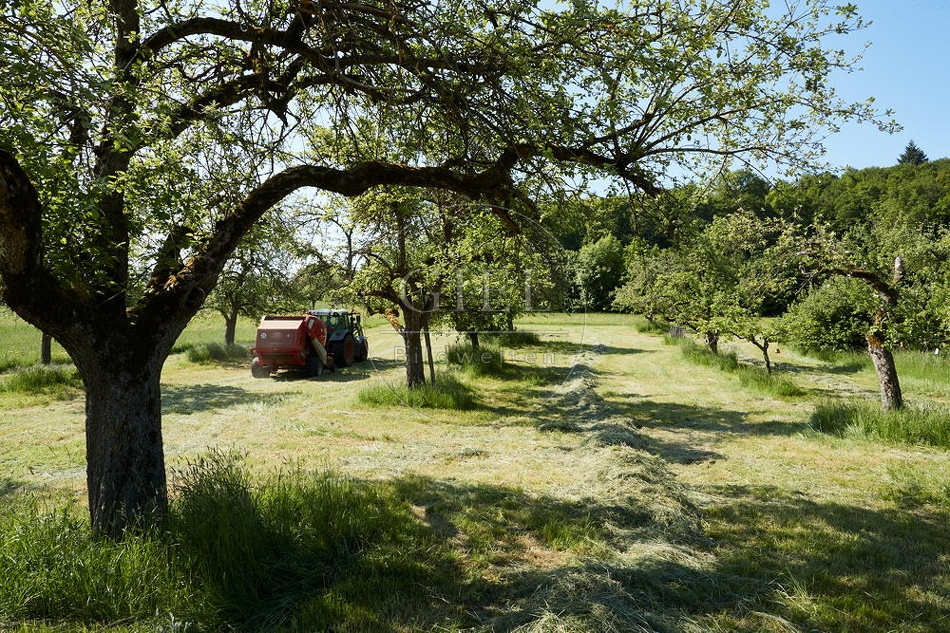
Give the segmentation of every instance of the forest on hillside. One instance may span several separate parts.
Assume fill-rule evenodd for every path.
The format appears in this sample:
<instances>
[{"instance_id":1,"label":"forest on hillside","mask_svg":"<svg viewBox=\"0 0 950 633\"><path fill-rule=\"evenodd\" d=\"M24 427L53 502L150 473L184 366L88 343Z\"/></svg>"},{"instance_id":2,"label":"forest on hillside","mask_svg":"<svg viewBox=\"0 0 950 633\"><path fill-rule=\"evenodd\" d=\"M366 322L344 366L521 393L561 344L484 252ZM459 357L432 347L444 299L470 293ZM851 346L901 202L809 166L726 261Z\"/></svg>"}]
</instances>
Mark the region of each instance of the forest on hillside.
<instances>
[{"instance_id":1,"label":"forest on hillside","mask_svg":"<svg viewBox=\"0 0 950 633\"><path fill-rule=\"evenodd\" d=\"M863 350L869 332L876 327L892 346L937 352L950 340L950 201L950 159L922 160L887 167L805 175L794 181L771 181L749 170L726 173L711 186L686 185L652 201L598 200L579 213L591 219L559 234L564 244L574 249L574 306L588 309L642 313L658 321L691 326L714 343L719 336L781 340L807 351Z\"/></svg>"}]
</instances>

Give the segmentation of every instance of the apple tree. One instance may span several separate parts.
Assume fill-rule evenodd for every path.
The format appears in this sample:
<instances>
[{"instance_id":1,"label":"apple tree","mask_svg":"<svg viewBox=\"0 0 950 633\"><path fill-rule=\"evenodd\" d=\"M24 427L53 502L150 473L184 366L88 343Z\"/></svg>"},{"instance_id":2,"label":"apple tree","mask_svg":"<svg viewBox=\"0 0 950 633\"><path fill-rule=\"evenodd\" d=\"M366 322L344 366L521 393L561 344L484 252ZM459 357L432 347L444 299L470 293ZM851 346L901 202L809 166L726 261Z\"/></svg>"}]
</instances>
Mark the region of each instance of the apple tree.
<instances>
[{"instance_id":1,"label":"apple tree","mask_svg":"<svg viewBox=\"0 0 950 633\"><path fill-rule=\"evenodd\" d=\"M775 161L795 169L818 160L823 136L843 120L877 120L870 102L846 103L833 90L834 72L851 68L855 60L837 42L863 24L854 6L818 0L794 0L775 11L763 0L619 0L614 4L579 0L562 6L536 0L434 3L417 0L225 0L209 4L192 0L0 0L0 271L4 302L20 316L52 336L67 350L83 377L86 394L87 481L91 524L100 534L120 538L127 527L163 514L167 505L159 375L174 342L215 286L231 255L256 223L295 192L321 191L353 196L381 186L440 188L503 208L528 197L521 184L540 174L548 183L606 177L648 194L660 190L665 173L703 169L708 160ZM385 147L411 149L394 158Z\"/></svg>"}]
</instances>

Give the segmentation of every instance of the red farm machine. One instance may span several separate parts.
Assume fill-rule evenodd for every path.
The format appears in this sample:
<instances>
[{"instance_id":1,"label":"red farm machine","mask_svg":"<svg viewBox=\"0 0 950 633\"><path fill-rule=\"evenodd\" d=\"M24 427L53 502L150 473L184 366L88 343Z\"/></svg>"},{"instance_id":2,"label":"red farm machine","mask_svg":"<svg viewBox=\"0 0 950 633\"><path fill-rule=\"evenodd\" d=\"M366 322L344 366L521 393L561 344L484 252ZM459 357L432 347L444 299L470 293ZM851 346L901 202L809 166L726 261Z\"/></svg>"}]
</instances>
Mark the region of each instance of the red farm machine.
<instances>
[{"instance_id":1,"label":"red farm machine","mask_svg":"<svg viewBox=\"0 0 950 633\"><path fill-rule=\"evenodd\" d=\"M279 369L302 370L309 378L321 375L325 369L332 371L365 360L368 356L368 343L363 333L360 315L346 310L312 310L299 315L287 316L267 315L263 317L257 330L255 346L250 349L253 356L251 367L252 376L263 379Z\"/></svg>"}]
</instances>

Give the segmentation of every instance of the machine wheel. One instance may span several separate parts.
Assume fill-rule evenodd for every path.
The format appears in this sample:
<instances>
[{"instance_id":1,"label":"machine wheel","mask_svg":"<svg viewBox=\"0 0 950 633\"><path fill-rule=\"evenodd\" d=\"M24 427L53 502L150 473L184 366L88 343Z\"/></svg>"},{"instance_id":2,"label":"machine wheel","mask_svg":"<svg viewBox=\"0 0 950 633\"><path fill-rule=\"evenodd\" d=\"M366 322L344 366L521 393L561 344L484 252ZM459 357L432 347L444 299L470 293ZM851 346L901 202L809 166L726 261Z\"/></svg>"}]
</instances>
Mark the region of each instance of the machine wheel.
<instances>
[{"instance_id":1,"label":"machine wheel","mask_svg":"<svg viewBox=\"0 0 950 633\"><path fill-rule=\"evenodd\" d=\"M270 368L260 364L260 363L257 357L252 360L251 367L251 373L254 378L268 378L271 372Z\"/></svg>"},{"instance_id":2,"label":"machine wheel","mask_svg":"<svg viewBox=\"0 0 950 633\"><path fill-rule=\"evenodd\" d=\"M368 340L364 337L360 336L355 338L356 349L354 358L355 362L360 362L365 361L368 357Z\"/></svg>"},{"instance_id":3,"label":"machine wheel","mask_svg":"<svg viewBox=\"0 0 950 633\"><path fill-rule=\"evenodd\" d=\"M308 377L318 377L322 375L323 371L323 364L321 360L318 356L311 356L307 359L305 372Z\"/></svg>"},{"instance_id":4,"label":"machine wheel","mask_svg":"<svg viewBox=\"0 0 950 633\"><path fill-rule=\"evenodd\" d=\"M333 355L335 365L342 368L352 365L355 359L356 347L352 333L347 332L341 340L335 341L329 344L328 349Z\"/></svg>"}]
</instances>

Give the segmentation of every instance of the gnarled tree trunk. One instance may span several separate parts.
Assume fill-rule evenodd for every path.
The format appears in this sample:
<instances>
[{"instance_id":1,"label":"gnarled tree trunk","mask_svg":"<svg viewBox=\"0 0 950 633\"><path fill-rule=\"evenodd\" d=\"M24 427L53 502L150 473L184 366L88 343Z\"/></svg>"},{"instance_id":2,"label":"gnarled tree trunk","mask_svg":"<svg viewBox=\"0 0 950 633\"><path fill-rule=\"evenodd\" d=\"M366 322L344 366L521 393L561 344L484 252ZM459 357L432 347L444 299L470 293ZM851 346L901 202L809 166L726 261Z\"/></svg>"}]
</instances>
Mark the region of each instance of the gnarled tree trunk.
<instances>
[{"instance_id":1,"label":"gnarled tree trunk","mask_svg":"<svg viewBox=\"0 0 950 633\"><path fill-rule=\"evenodd\" d=\"M424 353L422 341L422 330L425 325L426 315L420 311L412 309L405 309L404 314L405 326L401 333L404 340L406 356L405 360L407 387L412 388L426 384Z\"/></svg>"},{"instance_id":2,"label":"gnarled tree trunk","mask_svg":"<svg viewBox=\"0 0 950 633\"><path fill-rule=\"evenodd\" d=\"M155 359L146 366L134 366L120 359L104 359L99 370L83 372L86 394L86 447L89 508L93 529L112 538L121 538L126 528L164 515L167 509L166 474L163 454L160 385L161 363Z\"/></svg>"},{"instance_id":3,"label":"gnarled tree trunk","mask_svg":"<svg viewBox=\"0 0 950 633\"><path fill-rule=\"evenodd\" d=\"M715 354L719 353L718 343L719 345L720 333L717 331L705 331L705 341L710 351Z\"/></svg>"},{"instance_id":4,"label":"gnarled tree trunk","mask_svg":"<svg viewBox=\"0 0 950 633\"><path fill-rule=\"evenodd\" d=\"M897 410L903 408L903 401L901 389L892 352L885 346L883 340L870 333L867 337L869 355L876 371L880 388L882 410L886 411Z\"/></svg>"},{"instance_id":5,"label":"gnarled tree trunk","mask_svg":"<svg viewBox=\"0 0 950 633\"><path fill-rule=\"evenodd\" d=\"M93 531L115 539L122 538L126 529L150 524L167 512L166 474L163 449L160 380L163 365L184 323L176 320L149 320L139 325L129 325L122 313L100 314L97 324L83 323L61 331L57 338L73 359L83 378L86 394L86 455L89 510Z\"/></svg>"},{"instance_id":6,"label":"gnarled tree trunk","mask_svg":"<svg viewBox=\"0 0 950 633\"><path fill-rule=\"evenodd\" d=\"M892 280L890 284L873 272L855 268L846 271L847 275L860 279L869 285L880 297L881 303L873 319L872 327L866 337L869 355L876 370L881 394L881 406L884 411L903 409L903 400L893 355L885 338L885 323L889 317L889 312L897 305L899 297L899 288L905 278L905 270L903 258L899 256L894 259Z\"/></svg>"}]
</instances>

